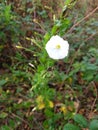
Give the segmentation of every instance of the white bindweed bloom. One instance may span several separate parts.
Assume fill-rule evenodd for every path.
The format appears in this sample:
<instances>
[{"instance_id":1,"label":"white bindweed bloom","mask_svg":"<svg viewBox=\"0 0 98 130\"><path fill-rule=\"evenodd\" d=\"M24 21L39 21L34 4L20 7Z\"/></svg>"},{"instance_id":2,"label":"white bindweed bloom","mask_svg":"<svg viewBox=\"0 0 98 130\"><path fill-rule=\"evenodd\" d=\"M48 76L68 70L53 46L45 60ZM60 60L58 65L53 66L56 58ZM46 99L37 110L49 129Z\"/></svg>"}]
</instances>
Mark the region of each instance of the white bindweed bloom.
<instances>
[{"instance_id":1,"label":"white bindweed bloom","mask_svg":"<svg viewBox=\"0 0 98 130\"><path fill-rule=\"evenodd\" d=\"M54 37L53 35L47 43L45 48L50 58L55 59L56 60L65 58L68 54L69 49L69 45L67 41L61 38L60 36L56 35Z\"/></svg>"}]
</instances>

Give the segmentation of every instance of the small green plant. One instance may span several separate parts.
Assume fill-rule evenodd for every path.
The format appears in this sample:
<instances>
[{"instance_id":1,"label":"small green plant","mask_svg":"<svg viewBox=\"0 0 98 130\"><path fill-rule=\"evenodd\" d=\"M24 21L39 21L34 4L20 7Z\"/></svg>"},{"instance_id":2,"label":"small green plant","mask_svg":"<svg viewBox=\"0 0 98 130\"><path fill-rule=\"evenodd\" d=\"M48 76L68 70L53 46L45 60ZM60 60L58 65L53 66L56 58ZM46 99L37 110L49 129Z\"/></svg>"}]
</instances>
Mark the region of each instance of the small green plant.
<instances>
[{"instance_id":1,"label":"small green plant","mask_svg":"<svg viewBox=\"0 0 98 130\"><path fill-rule=\"evenodd\" d=\"M3 3L5 2L0 3L0 31L1 29L0 38L0 43L1 41L0 50L2 51L4 45L17 43L13 45L16 52L14 57L11 56L12 61L12 65L2 63L5 68L7 68L7 72L2 66L0 72L1 73L0 78L0 104L2 104L0 107L0 130L19 129L25 129L56 130L79 130L83 129L98 130L98 122L97 118L88 118L88 113L92 112L96 112L98 109L96 104L97 100L97 89L96 85L98 81L98 51L96 42L93 40L91 40L96 33L94 29L98 24L92 20L85 20L83 14L77 15L77 9L75 9L71 12L69 16L63 14L69 9L73 8L76 2L71 1L73 0L66 0L62 13L58 19L54 13L52 20L48 19L48 14L47 7L43 7L40 0L36 1L27 0L19 3L19 10L17 9L21 15L20 18L12 9L12 4ZM20 19L23 20L23 25L29 25L24 27L27 35L26 37L21 37L21 23ZM93 103L93 105L87 105Z\"/></svg>"},{"instance_id":2,"label":"small green plant","mask_svg":"<svg viewBox=\"0 0 98 130\"><path fill-rule=\"evenodd\" d=\"M95 119L91 121L89 127L90 130L97 130L98 128L98 120L96 119Z\"/></svg>"},{"instance_id":3,"label":"small green plant","mask_svg":"<svg viewBox=\"0 0 98 130\"><path fill-rule=\"evenodd\" d=\"M1 24L0 28L1 32L0 30L0 43L4 45L4 43L8 44L10 42L16 42L20 39L18 39L21 33L22 33L20 29L21 24L16 17L16 14L12 11L12 7L11 4L8 5L4 3L0 3L0 26Z\"/></svg>"},{"instance_id":4,"label":"small green plant","mask_svg":"<svg viewBox=\"0 0 98 130\"><path fill-rule=\"evenodd\" d=\"M88 122L86 118L80 114L77 114L73 116L74 124L70 123L65 124L63 130L76 130L74 129L79 130L86 128L88 128L90 130L97 130L98 128L98 120L96 119L92 119L92 120Z\"/></svg>"}]
</instances>

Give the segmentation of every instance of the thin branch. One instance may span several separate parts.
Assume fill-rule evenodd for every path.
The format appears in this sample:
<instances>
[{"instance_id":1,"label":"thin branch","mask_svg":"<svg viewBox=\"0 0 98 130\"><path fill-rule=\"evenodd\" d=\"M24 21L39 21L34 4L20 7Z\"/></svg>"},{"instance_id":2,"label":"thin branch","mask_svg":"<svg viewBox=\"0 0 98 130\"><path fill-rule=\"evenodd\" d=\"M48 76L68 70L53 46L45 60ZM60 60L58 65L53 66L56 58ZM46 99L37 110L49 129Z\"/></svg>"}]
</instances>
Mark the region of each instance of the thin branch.
<instances>
[{"instance_id":1,"label":"thin branch","mask_svg":"<svg viewBox=\"0 0 98 130\"><path fill-rule=\"evenodd\" d=\"M88 18L98 10L98 6L93 10L91 11L93 12L91 12L79 21L73 25L67 33L67 34L72 32L74 28L80 24L82 22ZM66 38L66 35L62 36L65 38Z\"/></svg>"},{"instance_id":2,"label":"thin branch","mask_svg":"<svg viewBox=\"0 0 98 130\"><path fill-rule=\"evenodd\" d=\"M95 92L96 96L94 101L91 107L91 112L92 112L96 103L98 96L97 90L96 86L94 82L91 82L93 87L95 88Z\"/></svg>"},{"instance_id":3,"label":"thin branch","mask_svg":"<svg viewBox=\"0 0 98 130\"><path fill-rule=\"evenodd\" d=\"M93 38L97 33L93 34L92 33L89 37L84 40L86 42Z\"/></svg>"},{"instance_id":4,"label":"thin branch","mask_svg":"<svg viewBox=\"0 0 98 130\"><path fill-rule=\"evenodd\" d=\"M15 117L19 119L23 122L27 124L28 125L30 124L22 118L17 115L13 113L11 113L13 117Z\"/></svg>"}]
</instances>

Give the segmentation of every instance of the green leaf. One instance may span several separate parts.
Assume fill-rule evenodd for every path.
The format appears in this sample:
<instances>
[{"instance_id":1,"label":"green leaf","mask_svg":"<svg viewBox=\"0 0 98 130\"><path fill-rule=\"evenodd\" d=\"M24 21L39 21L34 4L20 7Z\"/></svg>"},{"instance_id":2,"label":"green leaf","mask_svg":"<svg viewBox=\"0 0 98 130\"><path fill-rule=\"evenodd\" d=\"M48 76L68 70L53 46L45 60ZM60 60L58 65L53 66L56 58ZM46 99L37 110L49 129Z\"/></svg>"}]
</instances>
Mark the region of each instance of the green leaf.
<instances>
[{"instance_id":1,"label":"green leaf","mask_svg":"<svg viewBox=\"0 0 98 130\"><path fill-rule=\"evenodd\" d=\"M7 83L7 81L3 79L1 80L0 81L0 87L1 87Z\"/></svg>"},{"instance_id":2,"label":"green leaf","mask_svg":"<svg viewBox=\"0 0 98 130\"><path fill-rule=\"evenodd\" d=\"M96 75L94 81L98 82L98 75Z\"/></svg>"},{"instance_id":3,"label":"green leaf","mask_svg":"<svg viewBox=\"0 0 98 130\"><path fill-rule=\"evenodd\" d=\"M80 130L80 128L78 126L68 123L64 126L63 130Z\"/></svg>"},{"instance_id":4,"label":"green leaf","mask_svg":"<svg viewBox=\"0 0 98 130\"><path fill-rule=\"evenodd\" d=\"M0 118L3 119L7 117L9 115L7 113L3 112L0 114Z\"/></svg>"},{"instance_id":5,"label":"green leaf","mask_svg":"<svg viewBox=\"0 0 98 130\"><path fill-rule=\"evenodd\" d=\"M17 121L12 120L11 118L9 121L9 126L14 129L15 128L17 123L15 122Z\"/></svg>"},{"instance_id":6,"label":"green leaf","mask_svg":"<svg viewBox=\"0 0 98 130\"><path fill-rule=\"evenodd\" d=\"M11 13L10 15L11 9L11 5L9 5L5 7L4 15L6 19L6 22L9 22L11 17Z\"/></svg>"},{"instance_id":7,"label":"green leaf","mask_svg":"<svg viewBox=\"0 0 98 130\"><path fill-rule=\"evenodd\" d=\"M66 0L65 5L69 5L70 4L72 0Z\"/></svg>"},{"instance_id":8,"label":"green leaf","mask_svg":"<svg viewBox=\"0 0 98 130\"><path fill-rule=\"evenodd\" d=\"M5 125L1 127L1 130L10 130L10 128L6 125Z\"/></svg>"},{"instance_id":9,"label":"green leaf","mask_svg":"<svg viewBox=\"0 0 98 130\"><path fill-rule=\"evenodd\" d=\"M86 128L88 126L88 122L87 122L86 118L79 114L76 114L73 119L74 119L74 121L78 123L81 127Z\"/></svg>"},{"instance_id":10,"label":"green leaf","mask_svg":"<svg viewBox=\"0 0 98 130\"><path fill-rule=\"evenodd\" d=\"M58 26L54 25L56 26L53 26L51 33L52 31L52 35L54 35L56 32L58 28Z\"/></svg>"},{"instance_id":11,"label":"green leaf","mask_svg":"<svg viewBox=\"0 0 98 130\"><path fill-rule=\"evenodd\" d=\"M89 129L92 130L98 130L98 120L93 120L90 122Z\"/></svg>"},{"instance_id":12,"label":"green leaf","mask_svg":"<svg viewBox=\"0 0 98 130\"><path fill-rule=\"evenodd\" d=\"M44 37L44 41L45 45L50 38L50 34L48 33L46 33Z\"/></svg>"},{"instance_id":13,"label":"green leaf","mask_svg":"<svg viewBox=\"0 0 98 130\"><path fill-rule=\"evenodd\" d=\"M46 108L45 113L46 117L50 118L53 117L53 113L54 114L51 110L47 109Z\"/></svg>"}]
</instances>

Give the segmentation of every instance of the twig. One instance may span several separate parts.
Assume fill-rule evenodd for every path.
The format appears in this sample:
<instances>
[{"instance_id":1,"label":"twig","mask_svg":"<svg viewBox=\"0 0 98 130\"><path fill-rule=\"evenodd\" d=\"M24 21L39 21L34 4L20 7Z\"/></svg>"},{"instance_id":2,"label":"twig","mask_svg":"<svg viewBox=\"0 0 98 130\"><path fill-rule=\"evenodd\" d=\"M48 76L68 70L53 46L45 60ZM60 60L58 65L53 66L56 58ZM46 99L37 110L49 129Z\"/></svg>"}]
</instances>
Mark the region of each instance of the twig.
<instances>
[{"instance_id":1,"label":"twig","mask_svg":"<svg viewBox=\"0 0 98 130\"><path fill-rule=\"evenodd\" d=\"M47 32L42 24L41 24L36 20L38 19L33 19L33 22L37 24L38 26L39 24L39 26L43 31L45 34Z\"/></svg>"},{"instance_id":2,"label":"twig","mask_svg":"<svg viewBox=\"0 0 98 130\"><path fill-rule=\"evenodd\" d=\"M36 119L34 117L33 120L37 126L38 126L40 130L43 130L44 129L42 125L40 124L42 123L38 123Z\"/></svg>"},{"instance_id":3,"label":"twig","mask_svg":"<svg viewBox=\"0 0 98 130\"><path fill-rule=\"evenodd\" d=\"M97 11L98 7L98 6L93 10L91 11L93 12L91 12L79 21L73 25L67 33L67 34L72 32L74 28L80 24L82 22L88 18L94 13ZM65 37L66 39L66 34L62 37L64 38Z\"/></svg>"},{"instance_id":4,"label":"twig","mask_svg":"<svg viewBox=\"0 0 98 130\"><path fill-rule=\"evenodd\" d=\"M94 101L91 107L91 114L92 112L94 107L98 97L97 89L95 83L93 82L91 82L94 88L95 88L95 92L96 96Z\"/></svg>"},{"instance_id":5,"label":"twig","mask_svg":"<svg viewBox=\"0 0 98 130\"><path fill-rule=\"evenodd\" d=\"M74 55L72 60L71 61L66 73L67 74L68 74L73 63L77 56L79 51L84 43L80 44L80 45ZM92 34L92 36L91 34L89 38L88 36L88 38L83 41L86 42L92 38L92 37L96 35L97 34ZM64 83L66 79L62 82L61 86L63 86Z\"/></svg>"},{"instance_id":6,"label":"twig","mask_svg":"<svg viewBox=\"0 0 98 130\"><path fill-rule=\"evenodd\" d=\"M69 33L73 31L74 27L78 26L78 25L89 17L94 13L96 13L94 12L98 9L98 5L95 9L82 19L72 26L71 29L66 33ZM68 74L72 65L74 61L77 56L78 52L81 48L84 43L80 44L80 46L78 48L78 49L74 55L73 59L72 59L68 69L66 73L67 74ZM84 40L84 42L86 42L91 39L94 35L95 35L97 34L92 34L91 36ZM66 79L62 82L61 86L63 86L64 83ZM66 35L63 36L63 37L64 38Z\"/></svg>"},{"instance_id":7,"label":"twig","mask_svg":"<svg viewBox=\"0 0 98 130\"><path fill-rule=\"evenodd\" d=\"M82 43L82 45L81 43L79 47L74 55L73 60L72 58L68 71L67 69L67 74L70 70L70 66L71 67L75 59L76 58L79 51L84 43ZM92 38L94 38L92 37L96 35L96 33L89 36L89 37L84 40L84 42L86 42Z\"/></svg>"},{"instance_id":8,"label":"twig","mask_svg":"<svg viewBox=\"0 0 98 130\"><path fill-rule=\"evenodd\" d=\"M13 117L16 117L25 123L29 125L29 123L22 118L17 115L16 115L13 113L11 113Z\"/></svg>"},{"instance_id":9,"label":"twig","mask_svg":"<svg viewBox=\"0 0 98 130\"><path fill-rule=\"evenodd\" d=\"M78 26L78 25L89 17L94 13L95 13L98 8L98 5L95 9L82 19L72 26L71 29L66 33L69 33L73 31L74 27ZM68 73L72 64L77 56L79 50L81 49L82 45L83 44L81 44L75 54L70 64L70 66L67 72ZM88 36L88 38L83 41L86 42L92 38L92 37L96 35L97 34L92 34L92 36L91 34L89 38Z\"/></svg>"},{"instance_id":10,"label":"twig","mask_svg":"<svg viewBox=\"0 0 98 130\"><path fill-rule=\"evenodd\" d=\"M89 37L84 40L86 42L94 37L97 33L93 34L92 33Z\"/></svg>"}]
</instances>

